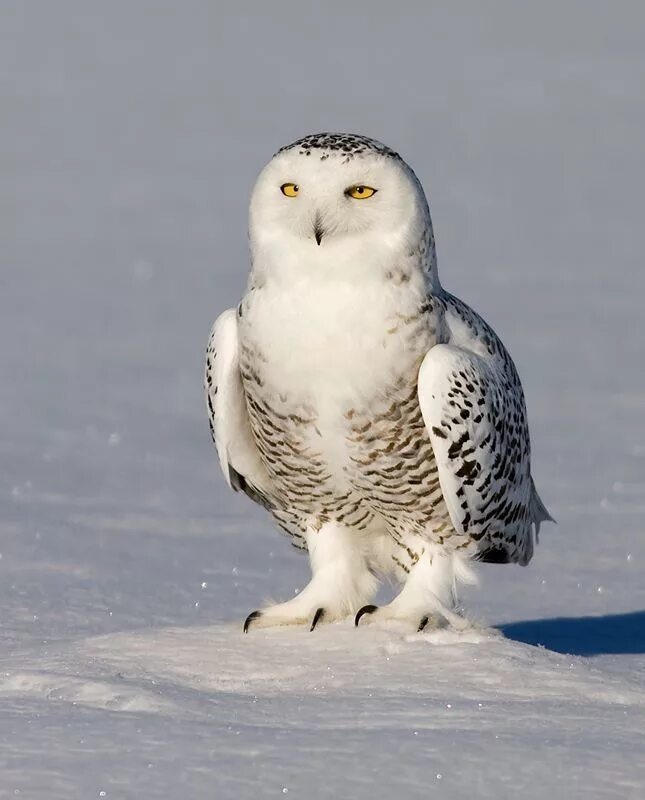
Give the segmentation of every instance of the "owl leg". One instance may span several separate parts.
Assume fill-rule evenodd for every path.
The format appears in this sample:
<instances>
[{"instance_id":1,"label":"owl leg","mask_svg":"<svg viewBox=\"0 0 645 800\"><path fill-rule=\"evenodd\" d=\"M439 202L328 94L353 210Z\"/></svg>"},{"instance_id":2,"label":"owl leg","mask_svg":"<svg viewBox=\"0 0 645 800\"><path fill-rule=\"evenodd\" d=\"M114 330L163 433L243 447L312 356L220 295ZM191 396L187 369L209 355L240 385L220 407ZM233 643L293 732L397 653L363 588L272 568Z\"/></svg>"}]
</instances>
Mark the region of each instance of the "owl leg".
<instances>
[{"instance_id":1,"label":"owl leg","mask_svg":"<svg viewBox=\"0 0 645 800\"><path fill-rule=\"evenodd\" d=\"M369 605L360 609L354 618L357 626L362 617L371 622L392 621L415 626L418 631L422 630L430 623L435 627L448 624L458 629L468 627L469 622L456 612L457 602L456 588L458 580L465 582L474 582L474 576L461 556L448 552L439 547L428 546L411 569L402 591L387 605L380 607Z\"/></svg>"},{"instance_id":2,"label":"owl leg","mask_svg":"<svg viewBox=\"0 0 645 800\"><path fill-rule=\"evenodd\" d=\"M312 571L312 578L308 585L294 598L286 602L266 607L249 615L244 624L244 632L248 632L249 628L289 625L308 625L311 631L321 622L331 622L353 614L374 596L379 582L370 570L363 550L361 537L351 529L334 522L328 522L318 526L313 526L307 529L305 536L307 543Z\"/></svg>"}]
</instances>

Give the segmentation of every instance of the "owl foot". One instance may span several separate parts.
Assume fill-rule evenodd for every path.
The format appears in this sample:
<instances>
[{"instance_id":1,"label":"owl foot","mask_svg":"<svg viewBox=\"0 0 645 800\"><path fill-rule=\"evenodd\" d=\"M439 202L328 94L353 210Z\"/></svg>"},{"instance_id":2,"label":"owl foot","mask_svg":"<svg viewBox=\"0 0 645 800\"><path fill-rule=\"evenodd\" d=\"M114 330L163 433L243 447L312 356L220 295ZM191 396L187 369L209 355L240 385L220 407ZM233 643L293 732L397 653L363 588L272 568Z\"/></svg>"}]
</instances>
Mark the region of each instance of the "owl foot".
<instances>
[{"instance_id":1,"label":"owl foot","mask_svg":"<svg viewBox=\"0 0 645 800\"><path fill-rule=\"evenodd\" d=\"M310 624L309 631L312 632L320 622L325 619L330 620L339 616L327 612L324 607L319 607L314 610L299 609L293 600L286 603L271 606L264 610L256 610L249 614L243 625L243 632L248 633L250 627L259 628L286 625L301 625Z\"/></svg>"},{"instance_id":2,"label":"owl foot","mask_svg":"<svg viewBox=\"0 0 645 800\"><path fill-rule=\"evenodd\" d=\"M360 541L353 532L332 521L306 531L306 536L312 569L312 578L309 584L297 595L287 602L273 605L251 613L244 623L243 629L246 634L251 626L255 628L294 625L307 626L311 632L322 623L329 623L351 616L375 595L378 582L370 570L360 547Z\"/></svg>"},{"instance_id":3,"label":"owl foot","mask_svg":"<svg viewBox=\"0 0 645 800\"><path fill-rule=\"evenodd\" d=\"M440 612L434 611L426 613L412 612L405 616L387 606L379 608L373 605L367 605L360 609L355 616L354 623L357 628L361 619L365 616L367 622L386 623L393 623L408 627L416 627L416 632L421 632L429 626L434 629L444 627L448 624L458 630L468 627L468 622L456 613L447 609Z\"/></svg>"},{"instance_id":4,"label":"owl foot","mask_svg":"<svg viewBox=\"0 0 645 800\"><path fill-rule=\"evenodd\" d=\"M411 570L403 588L390 604L380 607L365 604L357 613L354 620L356 627L364 616L368 622L396 623L422 631L432 622L432 627L444 627L448 625L458 630L468 627L470 623L456 612L456 585L457 579L467 575L466 569L456 561L455 556L440 549L428 546Z\"/></svg>"},{"instance_id":5,"label":"owl foot","mask_svg":"<svg viewBox=\"0 0 645 800\"><path fill-rule=\"evenodd\" d=\"M431 611L427 613L411 611L405 616L398 611L386 606L380 608L369 604L360 609L355 617L354 623L357 628L361 619L365 616L367 622L384 623L393 623L410 628L415 627L417 632L421 632L429 626L436 629L448 625L459 631L469 626L468 621L453 611L446 609Z\"/></svg>"}]
</instances>

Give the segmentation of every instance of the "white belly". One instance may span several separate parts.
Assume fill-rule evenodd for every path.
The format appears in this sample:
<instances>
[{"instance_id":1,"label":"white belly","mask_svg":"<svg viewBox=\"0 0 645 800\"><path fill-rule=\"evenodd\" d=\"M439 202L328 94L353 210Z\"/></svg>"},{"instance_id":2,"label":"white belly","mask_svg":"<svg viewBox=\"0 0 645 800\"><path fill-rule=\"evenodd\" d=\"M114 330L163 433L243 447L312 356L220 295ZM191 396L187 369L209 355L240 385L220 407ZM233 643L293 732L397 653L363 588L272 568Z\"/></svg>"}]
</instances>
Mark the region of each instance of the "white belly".
<instances>
[{"instance_id":1,"label":"white belly","mask_svg":"<svg viewBox=\"0 0 645 800\"><path fill-rule=\"evenodd\" d=\"M397 392L415 385L419 362L433 342L433 327L427 315L417 318L420 306L419 298L412 293L407 296L381 283L365 286L321 284L313 289L309 280L306 286L295 284L288 289L267 287L249 294L243 302L240 322L240 342L247 395L268 407L275 418L274 423L288 434L292 422L297 426L297 446L311 451L326 467L339 488L345 488L347 469L352 447L348 447L347 435L352 415L363 415L393 401ZM306 419L310 425L297 424Z\"/></svg>"}]
</instances>

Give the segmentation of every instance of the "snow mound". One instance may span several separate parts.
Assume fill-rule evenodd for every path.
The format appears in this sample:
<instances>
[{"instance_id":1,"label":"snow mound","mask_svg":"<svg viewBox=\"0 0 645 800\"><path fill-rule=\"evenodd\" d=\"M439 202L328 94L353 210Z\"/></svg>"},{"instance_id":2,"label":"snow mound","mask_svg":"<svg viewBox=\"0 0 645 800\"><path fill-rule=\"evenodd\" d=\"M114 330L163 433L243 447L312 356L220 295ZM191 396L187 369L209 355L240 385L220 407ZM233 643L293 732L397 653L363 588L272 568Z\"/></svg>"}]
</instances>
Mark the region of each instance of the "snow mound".
<instances>
[{"instance_id":1,"label":"snow mound","mask_svg":"<svg viewBox=\"0 0 645 800\"><path fill-rule=\"evenodd\" d=\"M367 695L371 692L401 696L445 697L457 692L462 700L533 701L540 698L571 703L582 701L588 703L645 705L645 689L590 666L588 661L505 639L497 630L474 627L461 632L445 629L415 635L366 625L356 628L348 622L321 627L312 633L304 629L275 628L242 633L240 626L225 625L168 629L110 635L88 639L80 645L79 653L132 681L155 680L159 683L203 692L276 695L309 693Z\"/></svg>"}]
</instances>

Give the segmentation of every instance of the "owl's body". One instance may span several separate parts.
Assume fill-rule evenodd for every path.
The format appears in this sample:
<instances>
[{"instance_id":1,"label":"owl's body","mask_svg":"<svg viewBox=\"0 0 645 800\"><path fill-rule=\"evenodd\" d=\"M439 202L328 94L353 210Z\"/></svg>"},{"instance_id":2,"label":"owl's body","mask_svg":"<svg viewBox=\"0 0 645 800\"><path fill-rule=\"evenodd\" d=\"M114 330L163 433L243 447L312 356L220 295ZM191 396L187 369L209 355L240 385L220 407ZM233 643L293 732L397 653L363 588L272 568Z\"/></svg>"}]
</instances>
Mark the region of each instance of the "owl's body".
<instances>
[{"instance_id":1,"label":"owl's body","mask_svg":"<svg viewBox=\"0 0 645 800\"><path fill-rule=\"evenodd\" d=\"M536 494L530 474L530 446L521 384L509 355L490 327L469 308L443 290L437 276L433 234L425 199L413 172L391 150L361 137L325 135L310 137L280 152L261 175L251 205L252 270L248 289L237 310L226 311L215 325L209 344L206 375L211 426L228 482L268 508L299 548L309 549L314 576L308 587L295 599L251 616L256 625L339 619L371 600L379 576L388 575L406 583L400 595L385 608L365 607L373 616L425 620L435 614L454 622L455 578L467 576L466 563L471 559L527 563L533 551L533 526L549 517ZM377 196L359 200L347 194L357 186ZM285 195L285 186L295 186L296 196Z\"/></svg>"}]
</instances>

